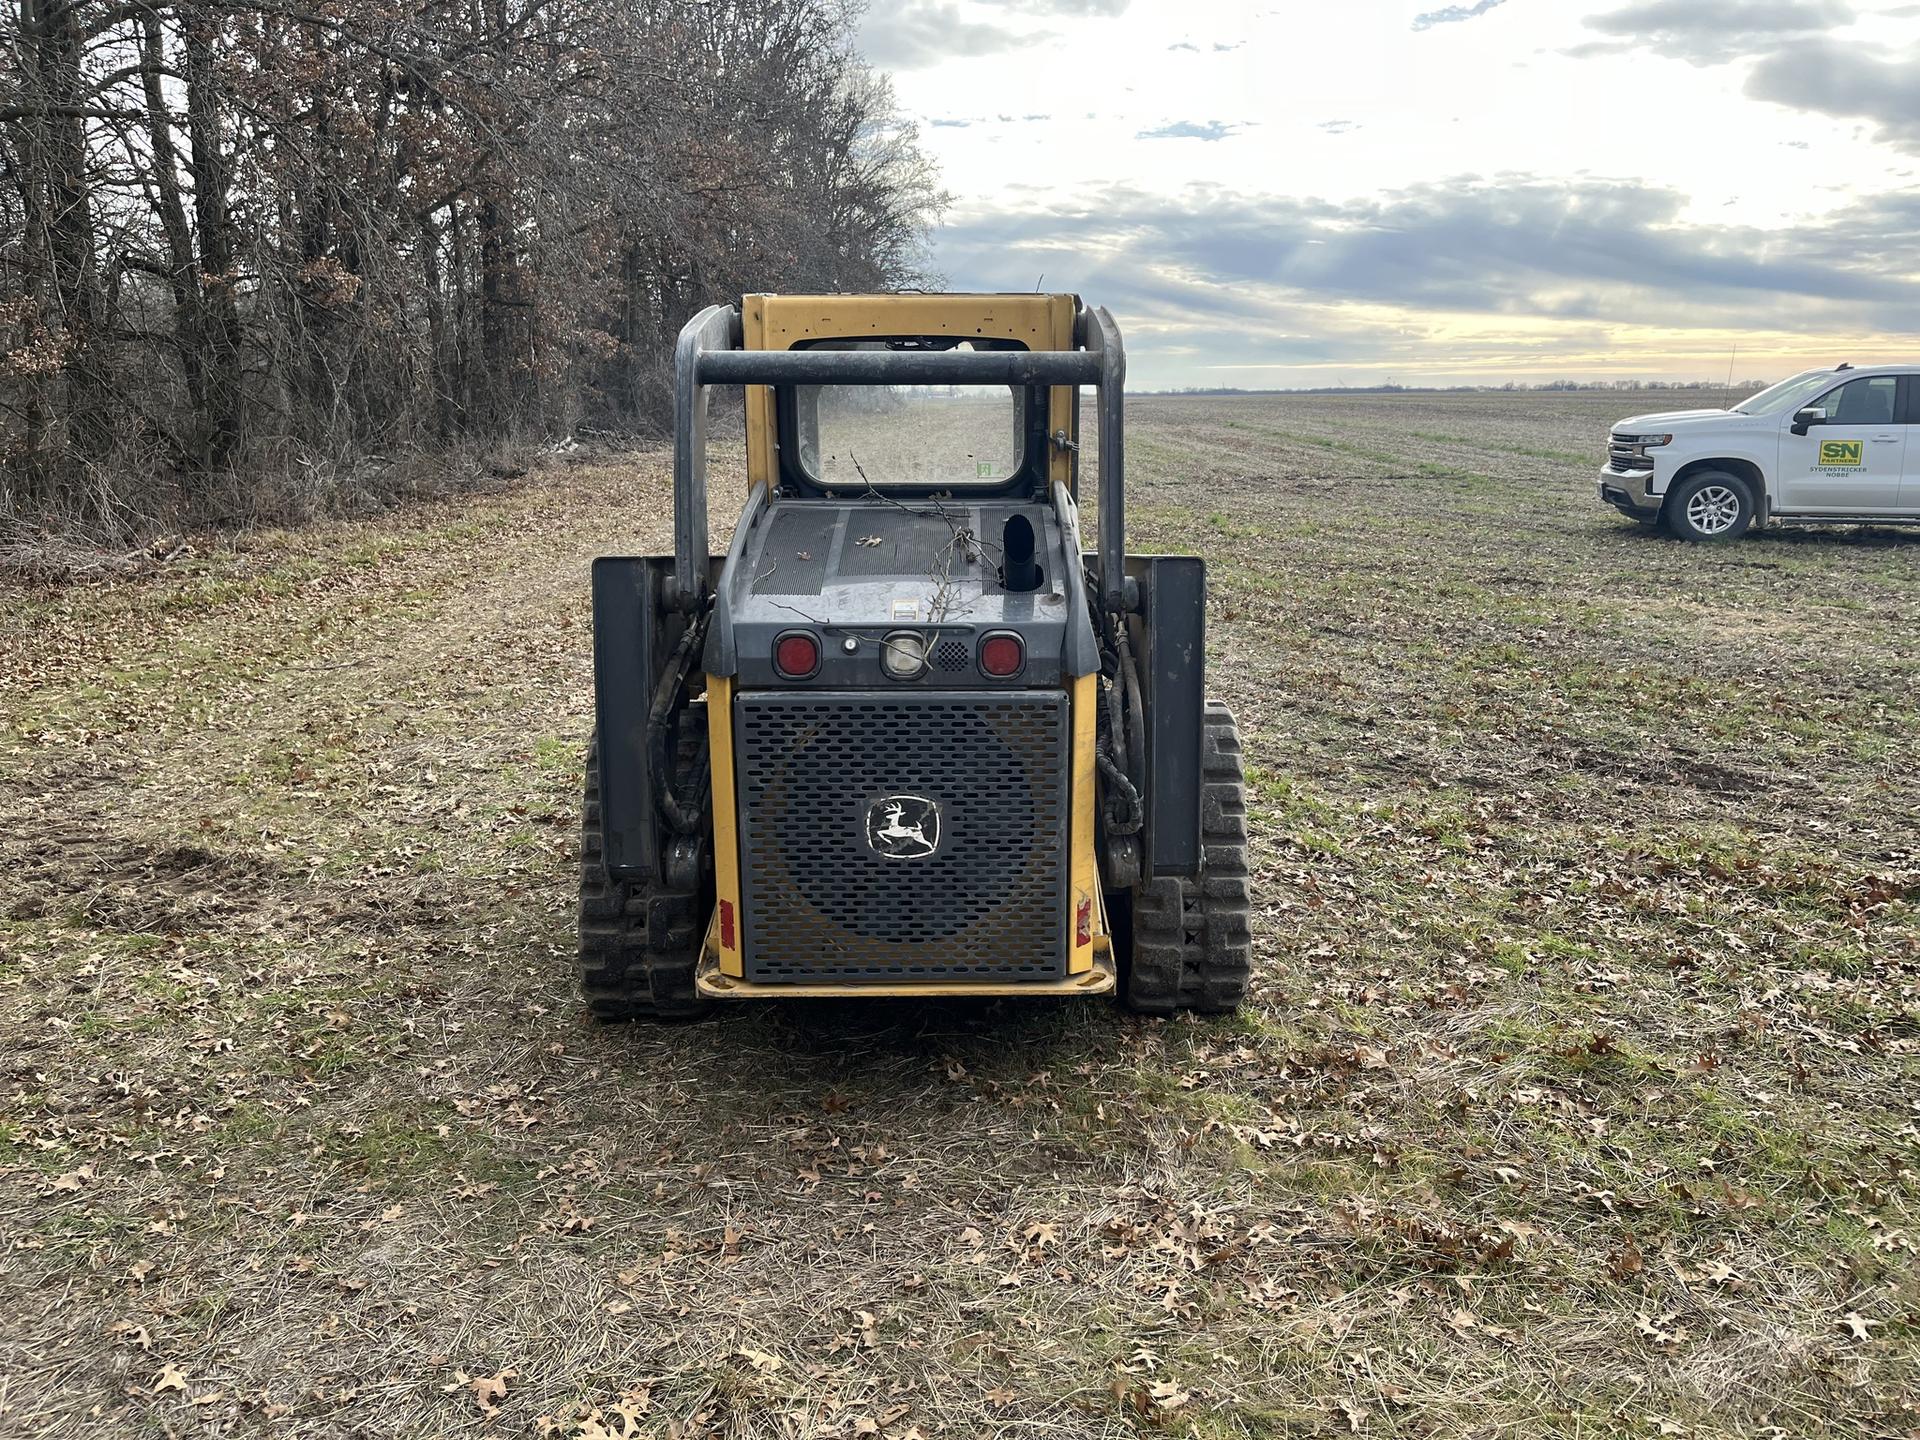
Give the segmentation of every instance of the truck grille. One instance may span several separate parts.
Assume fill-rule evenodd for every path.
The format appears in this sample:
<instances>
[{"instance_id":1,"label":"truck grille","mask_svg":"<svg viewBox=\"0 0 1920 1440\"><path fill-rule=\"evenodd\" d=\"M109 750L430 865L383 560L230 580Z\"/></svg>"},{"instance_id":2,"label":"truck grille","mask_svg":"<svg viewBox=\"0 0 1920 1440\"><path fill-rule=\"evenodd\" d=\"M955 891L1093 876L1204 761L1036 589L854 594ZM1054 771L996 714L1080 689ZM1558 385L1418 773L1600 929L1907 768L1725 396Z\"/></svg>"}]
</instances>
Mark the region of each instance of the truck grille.
<instances>
[{"instance_id":1,"label":"truck grille","mask_svg":"<svg viewBox=\"0 0 1920 1440\"><path fill-rule=\"evenodd\" d=\"M1610 465L1615 471L1653 471L1654 461L1635 446L1627 443L1617 436L1610 435L1608 452Z\"/></svg>"},{"instance_id":2,"label":"truck grille","mask_svg":"<svg viewBox=\"0 0 1920 1440\"><path fill-rule=\"evenodd\" d=\"M735 724L742 887L744 976L761 982L1059 978L1066 973L1069 800L1066 696L1059 692L953 693L752 692L736 697ZM884 833L916 830L932 843L929 854L919 840L889 841Z\"/></svg>"}]
</instances>

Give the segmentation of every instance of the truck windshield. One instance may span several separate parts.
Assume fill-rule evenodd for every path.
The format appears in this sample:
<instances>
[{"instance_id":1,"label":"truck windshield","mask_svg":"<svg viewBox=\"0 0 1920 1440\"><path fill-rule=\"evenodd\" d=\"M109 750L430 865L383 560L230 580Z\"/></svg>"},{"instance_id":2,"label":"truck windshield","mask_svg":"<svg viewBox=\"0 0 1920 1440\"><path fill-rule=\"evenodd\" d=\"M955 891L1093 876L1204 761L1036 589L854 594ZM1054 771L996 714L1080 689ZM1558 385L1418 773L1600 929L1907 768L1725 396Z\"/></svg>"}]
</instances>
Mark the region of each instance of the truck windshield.
<instances>
[{"instance_id":1,"label":"truck windshield","mask_svg":"<svg viewBox=\"0 0 1920 1440\"><path fill-rule=\"evenodd\" d=\"M1764 414L1799 408L1803 401L1814 397L1834 382L1836 372L1829 370L1815 370L1805 372L1769 387L1732 408L1735 413L1750 414Z\"/></svg>"},{"instance_id":2,"label":"truck windshield","mask_svg":"<svg viewBox=\"0 0 1920 1440\"><path fill-rule=\"evenodd\" d=\"M834 489L997 489L1020 472L1025 460L1025 390L1001 385L881 386L795 386L796 425L800 468L815 482ZM901 348L899 342L831 342L818 348L853 350Z\"/></svg>"}]
</instances>

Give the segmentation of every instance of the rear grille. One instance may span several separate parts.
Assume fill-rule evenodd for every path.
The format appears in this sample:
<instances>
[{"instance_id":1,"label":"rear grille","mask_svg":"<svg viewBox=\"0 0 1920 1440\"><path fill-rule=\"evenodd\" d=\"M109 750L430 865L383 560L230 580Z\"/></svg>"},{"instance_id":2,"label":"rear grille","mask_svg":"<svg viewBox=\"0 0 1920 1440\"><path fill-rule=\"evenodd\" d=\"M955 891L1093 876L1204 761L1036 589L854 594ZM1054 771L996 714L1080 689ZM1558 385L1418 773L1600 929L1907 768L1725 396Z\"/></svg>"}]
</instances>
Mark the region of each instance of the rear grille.
<instances>
[{"instance_id":1,"label":"rear grille","mask_svg":"<svg viewBox=\"0 0 1920 1440\"><path fill-rule=\"evenodd\" d=\"M888 694L871 692L755 693L738 696L735 713L745 978L764 982L1059 978L1066 974L1068 817L1066 696L1057 692ZM916 832L932 846L925 854L919 841L885 838Z\"/></svg>"}]
</instances>

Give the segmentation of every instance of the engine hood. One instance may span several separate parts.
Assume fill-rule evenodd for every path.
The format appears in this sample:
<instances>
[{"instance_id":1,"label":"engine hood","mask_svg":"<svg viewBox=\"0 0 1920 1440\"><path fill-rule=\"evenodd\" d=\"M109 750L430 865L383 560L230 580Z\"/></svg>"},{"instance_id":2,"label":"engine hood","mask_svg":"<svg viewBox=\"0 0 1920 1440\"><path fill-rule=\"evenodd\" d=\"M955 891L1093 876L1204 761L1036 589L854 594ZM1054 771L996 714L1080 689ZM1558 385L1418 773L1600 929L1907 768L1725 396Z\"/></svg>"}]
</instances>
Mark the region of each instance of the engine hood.
<instances>
[{"instance_id":1,"label":"engine hood","mask_svg":"<svg viewBox=\"0 0 1920 1440\"><path fill-rule=\"evenodd\" d=\"M1733 419L1745 420L1751 418L1726 409L1696 409L1683 411L1657 412L1629 417L1615 423L1612 428L1617 432L1657 431L1676 426L1687 426L1703 422L1717 422Z\"/></svg>"}]
</instances>

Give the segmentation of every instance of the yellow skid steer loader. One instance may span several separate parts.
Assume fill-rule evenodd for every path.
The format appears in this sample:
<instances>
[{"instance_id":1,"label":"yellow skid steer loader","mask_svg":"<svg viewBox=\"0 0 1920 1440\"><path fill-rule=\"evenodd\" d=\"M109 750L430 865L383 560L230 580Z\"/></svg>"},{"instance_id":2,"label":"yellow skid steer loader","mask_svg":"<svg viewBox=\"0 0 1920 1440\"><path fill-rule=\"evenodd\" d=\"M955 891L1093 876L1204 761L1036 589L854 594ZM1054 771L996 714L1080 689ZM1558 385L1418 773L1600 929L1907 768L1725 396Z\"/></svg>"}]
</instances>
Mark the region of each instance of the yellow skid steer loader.
<instances>
[{"instance_id":1,"label":"yellow skid steer loader","mask_svg":"<svg viewBox=\"0 0 1920 1440\"><path fill-rule=\"evenodd\" d=\"M592 566L597 730L588 750L582 848L579 978L589 1007L603 1018L690 1016L716 1000L870 995L1118 996L1142 1012L1230 1011L1247 991L1251 955L1242 752L1231 713L1204 698L1204 567L1199 557L1127 555L1124 542L1124 353L1113 318L1070 295L751 296L693 317L676 349L675 555L601 558ZM707 393L714 385L744 387L746 497L725 554L708 553ZM1096 545L1082 549L1080 388L1096 391Z\"/></svg>"}]
</instances>

